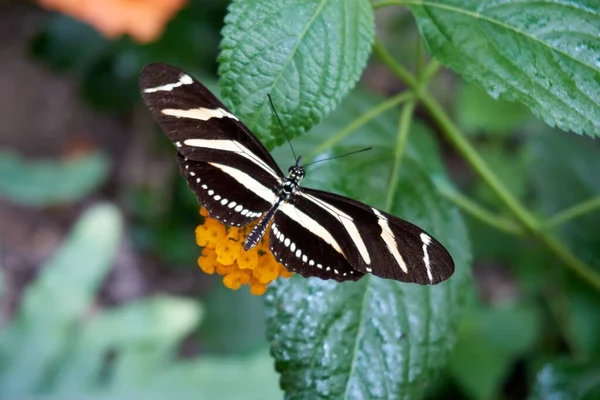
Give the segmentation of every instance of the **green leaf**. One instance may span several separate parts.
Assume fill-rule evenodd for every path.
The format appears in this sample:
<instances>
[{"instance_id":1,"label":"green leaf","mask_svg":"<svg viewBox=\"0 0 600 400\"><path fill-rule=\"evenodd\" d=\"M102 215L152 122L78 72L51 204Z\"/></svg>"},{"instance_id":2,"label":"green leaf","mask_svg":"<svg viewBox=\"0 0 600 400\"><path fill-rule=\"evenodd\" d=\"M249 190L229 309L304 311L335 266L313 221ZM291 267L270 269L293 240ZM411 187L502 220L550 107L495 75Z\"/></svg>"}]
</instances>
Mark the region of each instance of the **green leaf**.
<instances>
[{"instance_id":1,"label":"green leaf","mask_svg":"<svg viewBox=\"0 0 600 400\"><path fill-rule=\"evenodd\" d=\"M15 395L34 392L50 372L55 360L69 343L71 329L89 306L106 274L109 270L122 233L122 219L117 209L110 205L101 205L92 208L81 217L67 240L48 263L43 267L35 282L28 287L21 302L15 321L2 331L2 369L0 376L0 395Z\"/></svg>"},{"instance_id":2,"label":"green leaf","mask_svg":"<svg viewBox=\"0 0 600 400\"><path fill-rule=\"evenodd\" d=\"M583 364L564 359L558 359L544 365L538 372L533 390L527 400L545 400L549 399L572 400L595 400L600 398L600 364L596 363Z\"/></svg>"},{"instance_id":3,"label":"green leaf","mask_svg":"<svg viewBox=\"0 0 600 400\"><path fill-rule=\"evenodd\" d=\"M504 135L511 133L522 125L530 114L524 106L518 103L505 101L497 99L491 97L477 86L462 81L458 93L455 112L459 124L465 133L472 134L481 134Z\"/></svg>"},{"instance_id":4,"label":"green leaf","mask_svg":"<svg viewBox=\"0 0 600 400\"><path fill-rule=\"evenodd\" d=\"M600 149L594 139L570 136L557 132L543 132L530 137L529 144L531 165L529 169L538 204L544 215L552 215L578 203L600 195L600 181L597 176L600 169ZM586 359L593 359L600 356L600 342L597 335L600 330L600 298L597 292L579 279L569 275L555 275L556 284L565 289L568 323L566 330L571 336L569 342L574 344L580 356ZM597 209L561 226L558 232L560 239L579 257L600 273L600 210Z\"/></svg>"},{"instance_id":5,"label":"green leaf","mask_svg":"<svg viewBox=\"0 0 600 400\"><path fill-rule=\"evenodd\" d=\"M238 400L278 400L282 398L282 393L277 384L277 375L273 369L273 360L265 350L248 357L210 357L202 356L197 359L168 364L147 379L133 387L125 388L121 387L98 390L83 390L44 396L30 396L26 398L33 400L51 400L74 399L99 400L163 400L169 398L180 400L213 399Z\"/></svg>"},{"instance_id":6,"label":"green leaf","mask_svg":"<svg viewBox=\"0 0 600 400\"><path fill-rule=\"evenodd\" d=\"M498 398L498 391L515 361L534 345L539 334L540 328L539 316L535 309L528 305L500 304L489 308L479 306L473 308L463 321L458 341L450 359L449 368L451 374L470 399L483 400Z\"/></svg>"},{"instance_id":7,"label":"green leaf","mask_svg":"<svg viewBox=\"0 0 600 400\"><path fill-rule=\"evenodd\" d=\"M219 57L222 93L224 98L232 108L269 149L285 140L279 125L270 108L267 97L270 93L288 135L295 137L308 130L332 110L354 85L365 67L374 37L374 20L371 6L367 0L309 0L300 2L292 0L274 2L270 0L236 0L231 4L223 32L222 51Z\"/></svg>"},{"instance_id":8,"label":"green leaf","mask_svg":"<svg viewBox=\"0 0 600 400\"><path fill-rule=\"evenodd\" d=\"M485 2L478 0L430 0L412 2L411 9L415 15L421 32L432 55L459 73L467 80L476 82L495 98L500 96L508 100L515 100L524 104L549 124L564 129L600 137L600 37L597 30L600 25L600 3L595 0L548 0L541 3L536 0L512 0Z\"/></svg>"},{"instance_id":9,"label":"green leaf","mask_svg":"<svg viewBox=\"0 0 600 400\"><path fill-rule=\"evenodd\" d=\"M355 283L340 283L295 277L278 283L267 292L267 329L272 353L276 359L276 368L281 374L281 384L288 398L331 398L376 399L419 398L428 383L444 365L455 340L469 274L470 252L465 228L459 213L438 195L424 169L417 161L438 157L424 152L433 148L419 144L419 138L412 137L398 184L398 199L391 212L422 226L447 246L456 263L457 271L449 281L435 286L418 286L367 276ZM393 147L388 145L369 152L325 163L308 171L307 185L344 194L380 208L387 193L393 162ZM298 141L312 141L315 137L312 132ZM387 131L388 143L392 141L395 130ZM333 155L348 149L335 148ZM432 174L443 174L432 167Z\"/></svg>"},{"instance_id":10,"label":"green leaf","mask_svg":"<svg viewBox=\"0 0 600 400\"><path fill-rule=\"evenodd\" d=\"M167 392L170 388L187 386L190 399L264 400L281 399L283 394L277 383L277 376L273 367L273 359L264 351L249 357L201 357L197 360L192 362L181 362L167 368L152 381L147 383L149 389L153 391L160 390Z\"/></svg>"},{"instance_id":11,"label":"green leaf","mask_svg":"<svg viewBox=\"0 0 600 400\"><path fill-rule=\"evenodd\" d=\"M83 327L74 344L69 358L64 362L59 375L55 381L54 390L64 392L89 388L98 380L109 351L114 351L116 359L113 373L112 386L132 386L138 381L155 375L160 366L176 357L177 347L184 336L190 334L198 324L202 316L202 309L199 303L195 301L166 296L156 296L127 304L118 308L105 311L95 317Z\"/></svg>"},{"instance_id":12,"label":"green leaf","mask_svg":"<svg viewBox=\"0 0 600 400\"><path fill-rule=\"evenodd\" d=\"M0 195L16 203L27 206L43 207L76 201L81 199L95 190L104 183L108 175L110 165L108 159L100 153L93 153L63 161L32 161L26 160L14 152L0 152Z\"/></svg>"}]
</instances>

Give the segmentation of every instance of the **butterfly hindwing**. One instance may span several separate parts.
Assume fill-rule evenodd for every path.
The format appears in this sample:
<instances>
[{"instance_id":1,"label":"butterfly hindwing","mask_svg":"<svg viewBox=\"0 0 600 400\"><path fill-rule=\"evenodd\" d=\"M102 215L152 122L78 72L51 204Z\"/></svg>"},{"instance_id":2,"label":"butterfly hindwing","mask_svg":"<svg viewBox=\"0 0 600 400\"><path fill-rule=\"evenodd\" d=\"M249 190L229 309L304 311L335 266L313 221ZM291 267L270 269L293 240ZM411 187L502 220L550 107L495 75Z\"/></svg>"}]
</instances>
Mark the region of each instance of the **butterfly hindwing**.
<instances>
[{"instance_id":1,"label":"butterfly hindwing","mask_svg":"<svg viewBox=\"0 0 600 400\"><path fill-rule=\"evenodd\" d=\"M195 194L199 204L207 209L211 217L227 225L239 227L244 226L256 220L271 207L271 203L255 193L246 191L244 187L229 175L217 167L202 161L186 160L184 156L178 154L182 174L186 179L190 188ZM263 195L274 197L272 191ZM239 194L245 192L243 199Z\"/></svg>"},{"instance_id":2,"label":"butterfly hindwing","mask_svg":"<svg viewBox=\"0 0 600 400\"><path fill-rule=\"evenodd\" d=\"M271 226L269 241L270 249L277 261L283 265L290 271L297 273L305 277L318 277L322 279L333 279L338 281L359 280L364 274L352 268L336 244L334 239L325 235L316 235L314 230L321 231L325 228L309 216L304 214L290 205L284 205L277 212Z\"/></svg>"},{"instance_id":3,"label":"butterfly hindwing","mask_svg":"<svg viewBox=\"0 0 600 400\"><path fill-rule=\"evenodd\" d=\"M295 204L296 209L321 222L322 226L327 227L328 232L336 241L347 261L357 272L369 273L383 278L422 284L435 284L447 279L454 271L454 264L451 257L443 246L429 234L415 225L352 199L327 192L312 189L302 188L296 197Z\"/></svg>"}]
</instances>

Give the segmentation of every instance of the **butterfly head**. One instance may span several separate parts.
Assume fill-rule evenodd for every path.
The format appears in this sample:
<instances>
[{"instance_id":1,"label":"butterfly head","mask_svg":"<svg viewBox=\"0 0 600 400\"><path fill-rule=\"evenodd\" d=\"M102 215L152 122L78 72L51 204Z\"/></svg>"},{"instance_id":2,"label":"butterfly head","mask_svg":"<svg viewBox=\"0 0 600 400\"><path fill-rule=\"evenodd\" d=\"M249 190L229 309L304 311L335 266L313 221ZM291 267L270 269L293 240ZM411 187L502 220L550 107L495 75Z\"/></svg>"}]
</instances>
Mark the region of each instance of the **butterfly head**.
<instances>
[{"instance_id":1,"label":"butterfly head","mask_svg":"<svg viewBox=\"0 0 600 400\"><path fill-rule=\"evenodd\" d=\"M305 171L303 167L298 165L293 165L295 166L291 166L288 170L288 179L292 180L297 184L303 179L305 175Z\"/></svg>"}]
</instances>

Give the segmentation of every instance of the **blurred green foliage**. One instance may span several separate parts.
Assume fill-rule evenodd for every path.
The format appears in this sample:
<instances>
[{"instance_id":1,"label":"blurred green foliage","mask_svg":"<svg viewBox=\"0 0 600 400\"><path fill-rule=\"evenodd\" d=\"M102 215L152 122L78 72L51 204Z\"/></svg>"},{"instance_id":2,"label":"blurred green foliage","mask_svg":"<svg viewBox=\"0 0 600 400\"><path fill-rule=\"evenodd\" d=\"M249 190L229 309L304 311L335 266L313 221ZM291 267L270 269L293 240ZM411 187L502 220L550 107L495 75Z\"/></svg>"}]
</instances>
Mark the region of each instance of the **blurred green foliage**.
<instances>
[{"instance_id":1,"label":"blurred green foliage","mask_svg":"<svg viewBox=\"0 0 600 400\"><path fill-rule=\"evenodd\" d=\"M79 156L60 162L49 160L38 161L26 160L14 152L2 151L0 155L0 196L27 206L44 207L63 204L78 200L95 191L106 181L110 168L108 159L102 153L93 153Z\"/></svg>"},{"instance_id":2,"label":"blurred green foliage","mask_svg":"<svg viewBox=\"0 0 600 400\"><path fill-rule=\"evenodd\" d=\"M600 25L600 7L587 0L505 1L502 8L471 0L438 0L410 5L410 10L377 22L377 38L373 26L373 9L367 1L284 1L236 0L227 13L228 1L194 1L177 15L157 42L142 46L126 38L108 40L88 26L65 16L49 14L44 28L31 40L31 54L51 69L76 79L83 98L96 108L128 116L140 105L136 79L143 64L157 61L175 64L213 86L221 30L225 34L219 59L225 100L271 147L285 140L264 98L270 90L298 153L312 160L373 144L377 150L309 169L307 185L346 194L423 225L446 243L457 261L457 274L448 282L428 289L368 278L352 285L293 278L268 291L266 308L257 298L219 288L200 293L201 301L165 295L153 296L107 309L92 305L113 261L122 232L120 213L111 205L97 206L86 212L63 245L24 292L15 316L0 332L0 393L3 398L179 398L270 399L284 396L276 384L275 364L286 398L344 398L585 399L600 399L600 277L600 148L595 140L550 129L532 115L558 126L598 137L600 110L597 87L600 41L589 30ZM174 173L168 187L130 187L125 202L136 248L170 263L193 267L197 252L193 236L197 204L182 180ZM24 161L17 153L0 153L0 196L29 208L78 203L111 179L109 161L98 153L67 161ZM366 73L365 82L407 90L387 100L364 87L347 94L363 71L372 41L381 64ZM193 340L204 351L197 357L182 360L179 345L184 338ZM292 158L287 145L273 151L281 166L287 166ZM409 118L407 146L401 143L401 118ZM275 362L263 350L266 312L268 339ZM543 21L568 21L571 31L559 30ZM375 11L404 1L376 1ZM442 61L470 82L439 68ZM398 112L408 104L418 105L415 113ZM386 67L401 83L378 73ZM159 151L168 141L149 140ZM469 278L472 251L476 277Z\"/></svg>"},{"instance_id":3,"label":"blurred green foliage","mask_svg":"<svg viewBox=\"0 0 600 400\"><path fill-rule=\"evenodd\" d=\"M118 210L110 205L99 205L88 210L77 223L66 241L42 270L40 276L28 287L13 321L0 330L0 396L5 399L30 398L38 399L71 398L153 398L160 399L170 395L180 399L223 397L229 399L275 399L281 397L270 357L262 351L251 357L226 358L202 357L187 361L177 360L180 341L195 329L203 315L203 309L198 301L162 295L153 296L112 309L97 309L92 303L100 285L109 271L123 235L122 218Z\"/></svg>"}]
</instances>

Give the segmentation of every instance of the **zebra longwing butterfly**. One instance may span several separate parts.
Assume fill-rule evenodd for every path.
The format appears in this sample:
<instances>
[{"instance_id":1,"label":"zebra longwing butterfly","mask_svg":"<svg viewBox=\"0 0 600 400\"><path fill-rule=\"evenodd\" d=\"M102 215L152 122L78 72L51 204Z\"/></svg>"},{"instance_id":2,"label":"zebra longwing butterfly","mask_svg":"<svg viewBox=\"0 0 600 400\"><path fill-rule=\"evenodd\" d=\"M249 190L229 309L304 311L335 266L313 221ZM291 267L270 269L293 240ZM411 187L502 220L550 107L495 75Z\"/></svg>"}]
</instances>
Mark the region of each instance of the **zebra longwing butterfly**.
<instances>
[{"instance_id":1,"label":"zebra longwing butterfly","mask_svg":"<svg viewBox=\"0 0 600 400\"><path fill-rule=\"evenodd\" d=\"M175 145L181 172L202 206L206 208L212 217L229 226L242 227L258 220L243 246L247 250L254 247L269 228L269 246L275 258L289 270L304 276L340 281L357 280L367 273L383 278L422 284L436 284L449 278L454 273L454 263L447 250L427 232L408 222L352 199L331 193L298 186L305 173L298 159L285 176L269 153L250 130L207 89L187 74L171 66L163 64L150 64L143 69L140 79L140 89L144 101L168 137Z\"/></svg>"}]
</instances>

